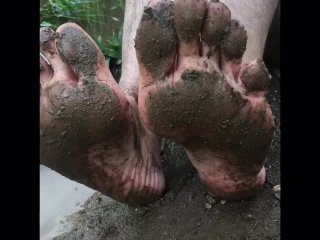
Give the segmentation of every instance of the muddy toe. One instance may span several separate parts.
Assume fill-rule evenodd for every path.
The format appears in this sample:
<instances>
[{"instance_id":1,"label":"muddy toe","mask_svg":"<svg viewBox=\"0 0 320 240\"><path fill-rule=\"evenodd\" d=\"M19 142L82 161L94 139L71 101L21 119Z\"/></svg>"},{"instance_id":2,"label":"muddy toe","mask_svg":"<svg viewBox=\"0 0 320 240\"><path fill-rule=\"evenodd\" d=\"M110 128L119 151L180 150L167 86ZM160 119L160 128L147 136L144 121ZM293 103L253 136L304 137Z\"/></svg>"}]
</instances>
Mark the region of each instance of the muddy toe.
<instances>
[{"instance_id":1,"label":"muddy toe","mask_svg":"<svg viewBox=\"0 0 320 240\"><path fill-rule=\"evenodd\" d=\"M204 21L203 26L202 33L203 45L204 49L202 54L206 56L211 56L215 54L220 46L221 40L229 30L231 18L231 11L222 3L212 1L208 3L207 9L207 15Z\"/></svg>"},{"instance_id":2,"label":"muddy toe","mask_svg":"<svg viewBox=\"0 0 320 240\"><path fill-rule=\"evenodd\" d=\"M246 48L247 38L246 32L243 26L240 25L238 21L234 20L231 20L231 23L229 27L220 44L222 53L225 57L227 59L240 59L243 55L244 52Z\"/></svg>"},{"instance_id":3,"label":"muddy toe","mask_svg":"<svg viewBox=\"0 0 320 240\"><path fill-rule=\"evenodd\" d=\"M166 0L160 1L152 1L145 8L140 25L137 31L135 47L137 51L137 58L141 64L140 70L151 75L150 77L143 80L143 85L146 86L155 81L160 81L164 79L173 66L176 54L177 40L177 36L173 26L173 5L172 1Z\"/></svg>"}]
</instances>

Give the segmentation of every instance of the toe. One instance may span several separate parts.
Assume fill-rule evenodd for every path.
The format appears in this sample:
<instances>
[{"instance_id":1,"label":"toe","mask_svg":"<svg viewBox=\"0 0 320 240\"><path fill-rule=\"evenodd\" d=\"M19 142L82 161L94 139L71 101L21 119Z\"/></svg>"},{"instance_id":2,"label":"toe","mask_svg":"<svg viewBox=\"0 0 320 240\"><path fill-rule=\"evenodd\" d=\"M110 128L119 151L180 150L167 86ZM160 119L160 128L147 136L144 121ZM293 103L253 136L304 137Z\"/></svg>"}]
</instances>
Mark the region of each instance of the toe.
<instances>
[{"instance_id":1,"label":"toe","mask_svg":"<svg viewBox=\"0 0 320 240\"><path fill-rule=\"evenodd\" d=\"M199 55L200 47L200 34L203 22L206 12L206 2L203 0L175 0L175 14L174 19L175 27L180 43L179 51L179 55L182 56Z\"/></svg>"},{"instance_id":2,"label":"toe","mask_svg":"<svg viewBox=\"0 0 320 240\"><path fill-rule=\"evenodd\" d=\"M162 80L166 77L171 69L172 69L176 54L177 38L173 25L173 5L172 1L166 0L161 0L159 1L151 1L144 11L135 39L135 46L138 60L140 67L140 72L142 76L141 84L145 86L155 82L155 81Z\"/></svg>"},{"instance_id":3,"label":"toe","mask_svg":"<svg viewBox=\"0 0 320 240\"><path fill-rule=\"evenodd\" d=\"M266 67L263 61L261 60L256 60L252 62L243 66L240 73L240 78L244 86L247 91L247 93L265 93L268 89L270 76Z\"/></svg>"},{"instance_id":4,"label":"toe","mask_svg":"<svg viewBox=\"0 0 320 240\"><path fill-rule=\"evenodd\" d=\"M110 72L106 70L107 68L104 57L102 53L99 48L91 37L79 26L73 23L67 23L62 25L57 29L56 34L57 36L55 40L57 50L62 61L71 66L74 72L80 77L87 76L98 75L99 80L112 78Z\"/></svg>"},{"instance_id":5,"label":"toe","mask_svg":"<svg viewBox=\"0 0 320 240\"><path fill-rule=\"evenodd\" d=\"M219 45L221 40L228 29L230 24L231 18L231 13L229 9L222 3L212 1L208 3L208 8L207 15L204 21L204 24L202 32L203 46L203 55L208 57L214 54L216 49Z\"/></svg>"},{"instance_id":6,"label":"toe","mask_svg":"<svg viewBox=\"0 0 320 240\"><path fill-rule=\"evenodd\" d=\"M243 26L240 25L238 21L234 20L231 20L230 26L228 30L224 36L221 42L221 51L223 56L227 61L241 59L243 55L246 48L247 39L247 35L245 30Z\"/></svg>"},{"instance_id":7,"label":"toe","mask_svg":"<svg viewBox=\"0 0 320 240\"><path fill-rule=\"evenodd\" d=\"M50 65L50 63L42 53L40 53L40 84L42 84L52 79L53 75L53 70Z\"/></svg>"},{"instance_id":8,"label":"toe","mask_svg":"<svg viewBox=\"0 0 320 240\"><path fill-rule=\"evenodd\" d=\"M46 55L47 56L53 55L56 54L56 50L54 46L54 31L51 29L47 27L44 27L40 28L40 51Z\"/></svg>"},{"instance_id":9,"label":"toe","mask_svg":"<svg viewBox=\"0 0 320 240\"><path fill-rule=\"evenodd\" d=\"M231 76L231 79L235 79L236 83L238 80L239 72L241 67L242 57L245 51L247 42L247 35L245 30L243 26L239 24L239 22L235 20L231 20L230 25L227 31L224 35L220 43L220 66L225 74Z\"/></svg>"},{"instance_id":10,"label":"toe","mask_svg":"<svg viewBox=\"0 0 320 240\"><path fill-rule=\"evenodd\" d=\"M62 61L57 50L55 42L56 37L56 33L52 29L46 27L40 28L40 82L43 88L47 80L53 79L61 81L65 81L71 84L77 83L78 79L75 73L71 70L69 65Z\"/></svg>"}]
</instances>

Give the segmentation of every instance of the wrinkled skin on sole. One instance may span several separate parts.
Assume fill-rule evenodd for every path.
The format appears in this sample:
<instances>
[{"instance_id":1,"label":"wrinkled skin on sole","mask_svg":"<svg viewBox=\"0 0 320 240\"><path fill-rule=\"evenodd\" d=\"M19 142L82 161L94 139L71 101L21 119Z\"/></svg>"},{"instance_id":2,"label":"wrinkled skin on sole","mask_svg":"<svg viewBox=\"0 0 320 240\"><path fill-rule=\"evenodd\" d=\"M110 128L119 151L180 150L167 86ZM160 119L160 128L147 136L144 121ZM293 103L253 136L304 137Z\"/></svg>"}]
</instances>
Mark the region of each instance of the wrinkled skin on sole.
<instances>
[{"instance_id":1,"label":"wrinkled skin on sole","mask_svg":"<svg viewBox=\"0 0 320 240\"><path fill-rule=\"evenodd\" d=\"M104 57L94 42L85 31L75 24L70 23L60 26L55 33L49 28L40 28L40 157L41 163L69 178L95 189L119 201L138 204L146 203L158 200L163 193L165 185L160 160L160 140L140 123L136 102L133 97L124 95L112 76L106 65Z\"/></svg>"},{"instance_id":2,"label":"wrinkled skin on sole","mask_svg":"<svg viewBox=\"0 0 320 240\"><path fill-rule=\"evenodd\" d=\"M143 122L152 132L160 136L168 138L184 146L189 157L205 186L217 196L229 200L238 200L250 197L263 187L265 176L264 164L273 136L275 125L271 110L265 98L268 88L269 74L263 62L258 59L248 63L242 63L242 57L245 51L247 39L246 32L239 22L232 20L230 11L227 6L217 1L191 0L156 0L149 3L144 12L136 36L136 48L141 78L139 97L139 111Z\"/></svg>"}]
</instances>

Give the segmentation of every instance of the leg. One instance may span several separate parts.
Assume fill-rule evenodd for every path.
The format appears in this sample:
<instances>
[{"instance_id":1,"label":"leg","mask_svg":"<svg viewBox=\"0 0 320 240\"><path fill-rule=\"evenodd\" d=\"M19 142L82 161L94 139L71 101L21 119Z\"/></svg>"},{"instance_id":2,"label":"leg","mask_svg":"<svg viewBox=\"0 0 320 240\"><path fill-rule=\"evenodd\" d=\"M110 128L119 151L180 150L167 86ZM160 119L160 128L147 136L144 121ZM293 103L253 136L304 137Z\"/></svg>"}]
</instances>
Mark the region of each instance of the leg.
<instances>
[{"instance_id":1,"label":"leg","mask_svg":"<svg viewBox=\"0 0 320 240\"><path fill-rule=\"evenodd\" d=\"M261 37L246 52L247 40L247 34L243 26L231 16L231 12L226 5L217 1L191 0L177 0L173 2L166 0L150 2L143 14L136 38L136 46L141 78L139 89L139 109L142 120L149 129L157 135L169 138L184 146L189 157L205 185L218 196L227 199L243 199L253 195L257 190L261 189L265 179L264 161L273 136L274 122L271 110L265 98L268 87L269 75L262 61L257 59L262 57L263 49L262 44L267 36L268 26L258 23L266 26L265 35ZM238 14L238 19L246 19L247 13L241 8L244 14ZM251 34L258 34L256 26L251 26ZM255 36L249 36L251 43L255 41ZM234 12L240 12L238 7ZM271 3L275 1L263 1Z\"/></svg>"},{"instance_id":2,"label":"leg","mask_svg":"<svg viewBox=\"0 0 320 240\"><path fill-rule=\"evenodd\" d=\"M47 28L40 29L40 47L41 53L40 64L40 162L63 175L97 190L119 201L130 203L144 203L156 200L164 193L164 178L160 161L160 141L151 132L144 128L140 122L137 111L137 104L130 96L126 96L114 80L106 65L104 57L92 39L76 24L68 23L59 27L55 33Z\"/></svg>"},{"instance_id":3,"label":"leg","mask_svg":"<svg viewBox=\"0 0 320 240\"><path fill-rule=\"evenodd\" d=\"M255 59L262 59L263 54L266 41L269 29L277 6L279 0L247 0L243 1L229 0L221 0L220 2L226 4L232 13L232 17L243 25L246 30L248 38L247 41L246 50L243 56L243 62L247 62L251 61Z\"/></svg>"},{"instance_id":4,"label":"leg","mask_svg":"<svg viewBox=\"0 0 320 240\"><path fill-rule=\"evenodd\" d=\"M134 39L136 34L136 31L139 25L143 11L144 7L147 3L148 0L128 0L125 4L125 12L123 28L122 54L123 63L122 66L122 73L119 85L126 95L131 95L137 100L138 95L139 81L139 69L136 54L134 47L135 43Z\"/></svg>"}]
</instances>

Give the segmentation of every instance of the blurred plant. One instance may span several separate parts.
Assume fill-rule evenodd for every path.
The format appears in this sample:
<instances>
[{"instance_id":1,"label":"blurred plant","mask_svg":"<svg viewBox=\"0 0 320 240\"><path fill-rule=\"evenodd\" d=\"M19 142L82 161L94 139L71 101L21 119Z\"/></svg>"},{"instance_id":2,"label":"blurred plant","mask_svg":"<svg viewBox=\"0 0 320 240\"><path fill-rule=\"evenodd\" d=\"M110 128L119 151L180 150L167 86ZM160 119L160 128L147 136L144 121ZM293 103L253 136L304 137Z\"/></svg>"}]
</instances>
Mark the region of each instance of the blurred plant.
<instances>
[{"instance_id":1,"label":"blurred plant","mask_svg":"<svg viewBox=\"0 0 320 240\"><path fill-rule=\"evenodd\" d=\"M97 39L95 40L97 44L106 58L108 64L109 66L110 58L114 58L117 59L116 64L118 64L119 65L122 61L121 57L122 49L122 27L121 27L117 34L114 30L112 35L113 36L109 37L105 42L100 35L99 35Z\"/></svg>"},{"instance_id":2,"label":"blurred plant","mask_svg":"<svg viewBox=\"0 0 320 240\"><path fill-rule=\"evenodd\" d=\"M122 36L122 27L116 29L112 29L112 35L106 37L106 41L102 38L97 29L103 27L113 28L108 20L115 22L120 22L120 19L116 15L120 10L123 14L124 8L123 0L114 0L108 8L105 7L106 2L103 0L48 0L40 9L40 27L49 27L55 30L62 24L71 21L91 29L90 34L100 48L105 57L108 64L109 64L110 58L116 58L119 65L121 62Z\"/></svg>"}]
</instances>

